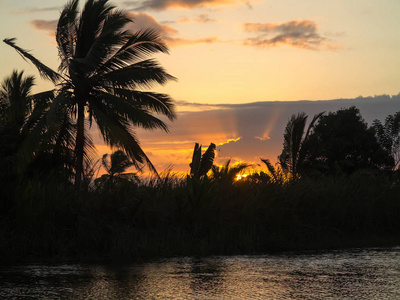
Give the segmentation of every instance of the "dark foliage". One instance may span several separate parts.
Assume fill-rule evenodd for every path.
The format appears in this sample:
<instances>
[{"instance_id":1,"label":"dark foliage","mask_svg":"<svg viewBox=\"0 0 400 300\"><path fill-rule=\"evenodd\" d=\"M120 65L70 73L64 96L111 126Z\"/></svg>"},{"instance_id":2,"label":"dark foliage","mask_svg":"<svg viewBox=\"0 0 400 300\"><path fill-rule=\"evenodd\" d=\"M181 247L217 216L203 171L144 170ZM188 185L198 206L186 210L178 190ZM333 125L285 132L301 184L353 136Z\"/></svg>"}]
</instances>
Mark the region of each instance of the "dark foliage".
<instances>
[{"instance_id":1,"label":"dark foliage","mask_svg":"<svg viewBox=\"0 0 400 300\"><path fill-rule=\"evenodd\" d=\"M167 125L153 114L163 114L171 120L175 118L174 105L172 100L167 94L142 91L156 84L163 84L175 78L166 72L151 56L157 53L167 53L168 51L159 34L150 28L133 33L126 29L126 25L132 22L127 15L116 9L106 0L87 0L82 10L79 12L79 0L72 0L65 5L61 12L57 27L56 36L60 65L57 72L46 66L26 50L16 45L14 38L3 40L6 44L12 47L25 59L33 63L42 77L56 84L55 95L51 102L44 106L39 115L34 118L35 122L31 122L28 145L35 146L45 137L63 147L74 151L72 157L74 162L75 182L79 187L83 180L85 164L90 164L94 148L88 130L94 120L97 124L106 144L123 149L137 168L145 164L156 173L155 168L141 148L134 132L134 128L159 129L168 130ZM38 149L27 148L26 157Z\"/></svg>"},{"instance_id":2,"label":"dark foliage","mask_svg":"<svg viewBox=\"0 0 400 300\"><path fill-rule=\"evenodd\" d=\"M360 169L389 169L393 167L394 162L391 156L378 142L376 138L374 129L367 126L357 108L352 107L347 109L342 109L336 112L330 113L321 117L306 142L308 151L306 159L308 164L308 168L312 170L318 170L322 173L327 173L331 174L340 173L350 174Z\"/></svg>"}]
</instances>

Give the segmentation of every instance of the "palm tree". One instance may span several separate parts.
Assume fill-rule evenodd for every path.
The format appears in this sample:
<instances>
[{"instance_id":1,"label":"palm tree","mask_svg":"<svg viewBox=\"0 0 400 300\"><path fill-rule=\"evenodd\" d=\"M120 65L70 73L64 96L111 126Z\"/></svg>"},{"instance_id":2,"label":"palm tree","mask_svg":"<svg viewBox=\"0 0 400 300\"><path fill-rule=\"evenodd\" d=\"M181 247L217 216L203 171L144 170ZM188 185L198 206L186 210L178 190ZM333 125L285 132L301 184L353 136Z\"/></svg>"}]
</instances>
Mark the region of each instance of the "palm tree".
<instances>
[{"instance_id":1,"label":"palm tree","mask_svg":"<svg viewBox=\"0 0 400 300\"><path fill-rule=\"evenodd\" d=\"M5 126L6 124L15 126L20 130L24 123L26 116L30 114L33 107L32 105L33 99L31 93L34 83L34 76L23 77L23 72L19 72L14 70L10 76L4 79L4 80L0 87L0 104L2 108L1 112L1 125Z\"/></svg>"},{"instance_id":2,"label":"palm tree","mask_svg":"<svg viewBox=\"0 0 400 300\"><path fill-rule=\"evenodd\" d=\"M0 144L2 145L0 153L1 157L9 157L17 155L23 141L29 134L31 122L29 122L30 117L37 114L41 107L53 97L53 92L49 91L32 95L32 90L35 80L33 76L24 76L24 72L19 72L14 70L10 76L4 79L4 80L0 86ZM13 159L12 161L18 161L18 159Z\"/></svg>"},{"instance_id":3,"label":"palm tree","mask_svg":"<svg viewBox=\"0 0 400 300\"><path fill-rule=\"evenodd\" d=\"M138 181L137 173L126 173L127 169L132 166L133 166L133 162L129 158L123 151L119 150L110 155L108 154L103 155L101 162L103 166L107 173L103 175L99 178L95 180L95 183L101 187L106 185L108 183L113 184L121 182L123 183L128 182L132 182L132 180Z\"/></svg>"},{"instance_id":4,"label":"palm tree","mask_svg":"<svg viewBox=\"0 0 400 300\"><path fill-rule=\"evenodd\" d=\"M279 184L284 184L287 180L287 175L282 169L280 165L280 163L277 163L275 167L274 167L269 159L265 159L261 158L261 161L265 164L267 168L267 172L261 171L260 173L256 173L253 177L257 180L264 181L262 180L267 180L267 182L271 182Z\"/></svg>"},{"instance_id":5,"label":"palm tree","mask_svg":"<svg viewBox=\"0 0 400 300\"><path fill-rule=\"evenodd\" d=\"M21 132L27 117L31 112L33 99L31 92L34 82L34 77L32 76L24 77L23 72L19 72L14 70L10 76L4 79L4 80L0 86L0 109L0 163L2 172L1 176L7 174L5 177L9 176L11 172L16 170L10 170L15 167L15 155L20 145L23 136Z\"/></svg>"},{"instance_id":6,"label":"palm tree","mask_svg":"<svg viewBox=\"0 0 400 300\"><path fill-rule=\"evenodd\" d=\"M305 146L305 142L310 134L319 118L325 113L323 112L315 115L309 125L307 131L305 135L304 134L306 123L308 116L303 112L296 115L292 115L291 119L289 120L285 129L284 136L283 149L281 154L278 158L281 166L284 172L288 173L292 179L296 179L300 171L307 154L307 147Z\"/></svg>"},{"instance_id":7,"label":"palm tree","mask_svg":"<svg viewBox=\"0 0 400 300\"><path fill-rule=\"evenodd\" d=\"M78 9L78 0L72 0L62 9L57 28L56 35L60 64L57 72L44 65L27 51L17 46L14 39L3 40L36 66L41 76L57 85L55 97L46 111L48 128L53 128L56 133L56 140L62 139L71 143L71 134L74 134L73 142L75 165L75 183L79 186L82 180L84 160L89 158L89 151L92 145L88 131L94 120L97 124L104 140L109 146L123 149L132 160L134 166L140 168L145 162L152 171L156 170L140 146L134 132L135 126L150 129L158 128L168 131L167 125L152 114L157 113L165 115L171 120L175 118L174 105L171 98L165 94L142 91L154 84L163 84L175 78L167 73L154 59L148 57L158 52L167 53L168 50L157 32L147 29L132 33L125 28L132 20L105 0L88 0L80 13ZM32 136L40 136L41 129L37 129L37 135L32 132Z\"/></svg>"},{"instance_id":8,"label":"palm tree","mask_svg":"<svg viewBox=\"0 0 400 300\"><path fill-rule=\"evenodd\" d=\"M215 165L212 166L212 177L216 180L220 182L223 182L227 184L229 183L233 183L238 174L242 172L242 171L250 166L249 164L245 163L239 163L233 166L230 166L231 160L229 159L224 165L220 167Z\"/></svg>"}]
</instances>

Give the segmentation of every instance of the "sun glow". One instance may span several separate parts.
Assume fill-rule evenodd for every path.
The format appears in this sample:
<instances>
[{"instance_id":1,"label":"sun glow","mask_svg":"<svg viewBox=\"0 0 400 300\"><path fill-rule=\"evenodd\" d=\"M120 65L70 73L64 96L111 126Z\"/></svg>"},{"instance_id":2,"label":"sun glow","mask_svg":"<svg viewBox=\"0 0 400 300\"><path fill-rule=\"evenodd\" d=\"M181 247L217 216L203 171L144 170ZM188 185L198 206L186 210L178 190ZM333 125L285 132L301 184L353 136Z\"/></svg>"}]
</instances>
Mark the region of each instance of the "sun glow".
<instances>
[{"instance_id":1,"label":"sun glow","mask_svg":"<svg viewBox=\"0 0 400 300\"><path fill-rule=\"evenodd\" d=\"M238 137L238 138L235 139L235 138L226 139L228 140L225 142L218 143L219 146L227 144L231 142L235 142L239 141L242 137Z\"/></svg>"},{"instance_id":2,"label":"sun glow","mask_svg":"<svg viewBox=\"0 0 400 300\"><path fill-rule=\"evenodd\" d=\"M237 174L235 180L238 181L245 179L248 175L249 174Z\"/></svg>"}]
</instances>

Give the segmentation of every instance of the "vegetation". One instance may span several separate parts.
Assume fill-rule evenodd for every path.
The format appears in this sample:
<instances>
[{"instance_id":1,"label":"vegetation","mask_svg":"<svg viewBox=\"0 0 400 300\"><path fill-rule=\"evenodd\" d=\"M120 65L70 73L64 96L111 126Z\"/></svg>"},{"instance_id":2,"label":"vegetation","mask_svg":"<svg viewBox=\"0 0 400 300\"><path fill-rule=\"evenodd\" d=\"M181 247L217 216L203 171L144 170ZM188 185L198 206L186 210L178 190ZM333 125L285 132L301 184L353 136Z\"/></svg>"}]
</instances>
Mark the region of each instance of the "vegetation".
<instances>
[{"instance_id":1,"label":"vegetation","mask_svg":"<svg viewBox=\"0 0 400 300\"><path fill-rule=\"evenodd\" d=\"M393 115L389 115L385 120L383 125L380 120L374 120L372 128L374 129L379 143L385 151L389 153L394 160L393 169L398 169L400 162L400 112L398 112Z\"/></svg>"},{"instance_id":2,"label":"vegetation","mask_svg":"<svg viewBox=\"0 0 400 300\"><path fill-rule=\"evenodd\" d=\"M80 14L78 10L78 0L73 0L63 8L57 26L56 39L59 52L60 65L57 72L44 65L27 51L17 46L12 38L3 41L12 47L22 56L30 61L36 66L42 77L51 81L57 86L53 98L43 110L43 122L34 123L30 131L30 145L39 145L38 141L41 137L45 126L51 129L51 138L64 141L64 146L74 150L75 181L77 185L81 184L84 168L84 159L90 165L90 150L94 147L87 130L87 119L91 127L92 121L96 122L105 141L109 146L122 148L132 160L133 164L138 167L144 162L155 172L155 168L141 148L133 132L134 127L139 126L149 129L159 128L167 131L166 124L151 114L154 113L162 114L171 119L175 118L174 107L171 98L167 95L140 90L156 84L163 84L173 79L155 60L147 57L153 54L168 51L157 32L148 29L133 33L124 28L131 21L126 15L109 4L107 0L88 0Z\"/></svg>"},{"instance_id":3,"label":"vegetation","mask_svg":"<svg viewBox=\"0 0 400 300\"><path fill-rule=\"evenodd\" d=\"M373 169L378 170L392 169L394 163L390 153L377 140L374 128L368 128L359 111L356 107L351 107L347 109L341 109L336 112L331 112L327 115L322 116L314 128L307 141L308 147L308 151L307 164L315 170L319 170L322 173L341 173L350 174L361 169Z\"/></svg>"},{"instance_id":4,"label":"vegetation","mask_svg":"<svg viewBox=\"0 0 400 300\"><path fill-rule=\"evenodd\" d=\"M309 150L306 146L309 146L308 141L310 133L313 131L315 123L322 117L323 113L315 115L308 127L306 134L304 136L304 132L308 116L304 113L299 113L297 116L293 114L285 129L283 147L282 153L278 158L283 171L288 174L292 179L296 179L304 170L304 163Z\"/></svg>"},{"instance_id":5,"label":"vegetation","mask_svg":"<svg viewBox=\"0 0 400 300\"><path fill-rule=\"evenodd\" d=\"M140 91L143 87L173 79L148 55L168 51L155 32L147 29L133 34L123 29L130 20L105 1L88 0L82 12L77 12L78 1L70 1L62 11L57 30L57 40L61 61L58 73L51 70L26 51L16 46L13 39L4 40L36 66L42 76L56 83L56 89L32 95L33 78L15 70L0 86L0 233L0 256L3 262L43 259L127 259L134 260L159 256L260 253L271 251L317 249L363 246L400 245L400 182L398 174L399 152L399 113L388 117L383 125L377 120L369 129L357 108L353 107L326 114L318 113L306 127L307 117L303 112L291 117L285 129L282 152L277 165L273 166L269 159L261 159L267 170L252 173L240 180L235 180L238 174L252 167L247 164L231 165L230 159L222 167L214 164L216 145L212 143L203 154L201 145L195 144L189 175L178 177L169 172L159 177L134 135L135 127L168 129L154 114L165 115L171 119L175 117L172 100L167 95ZM90 151L93 147L88 131L92 121L96 122L106 142L119 149L96 164L92 161ZM145 179L139 175L145 163L155 172L154 177ZM108 174L94 178L100 163ZM136 167L136 172L128 172L128 167Z\"/></svg>"},{"instance_id":6,"label":"vegetation","mask_svg":"<svg viewBox=\"0 0 400 300\"><path fill-rule=\"evenodd\" d=\"M310 250L349 247L398 245L400 241L399 231L400 225L400 182L391 176L380 176L374 177L364 173L357 172L348 177L342 176L301 179L289 183L260 182L250 179L220 184L211 177L195 190L185 178L178 178L170 175L147 183L116 184L108 189L91 188L83 192L77 190L72 186L60 186L51 177L44 181L33 179L25 181L23 187L15 191L15 204L2 218L0 232L0 256L4 262L45 259L58 260L73 259L86 260L131 260L184 255L248 254L287 250Z\"/></svg>"}]
</instances>

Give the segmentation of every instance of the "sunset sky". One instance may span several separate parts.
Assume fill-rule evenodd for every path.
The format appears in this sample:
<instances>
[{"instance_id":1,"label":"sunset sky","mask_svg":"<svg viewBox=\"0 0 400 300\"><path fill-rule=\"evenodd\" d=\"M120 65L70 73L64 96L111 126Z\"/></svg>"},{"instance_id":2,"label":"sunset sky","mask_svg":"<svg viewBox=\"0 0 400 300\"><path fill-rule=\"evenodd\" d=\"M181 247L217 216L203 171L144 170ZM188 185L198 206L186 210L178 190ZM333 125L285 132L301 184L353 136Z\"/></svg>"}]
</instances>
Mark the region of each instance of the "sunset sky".
<instances>
[{"instance_id":1,"label":"sunset sky","mask_svg":"<svg viewBox=\"0 0 400 300\"><path fill-rule=\"evenodd\" d=\"M129 13L135 23L131 28L153 27L160 31L170 49L170 55L161 55L157 57L168 72L178 78L178 82L173 82L154 90L169 93L178 103L178 120L172 124L170 134L138 131L143 147L160 171L170 164L174 164L176 170L185 170L195 141L207 146L211 141L219 145L220 161L233 157L235 161L244 160L255 163L260 156L275 159L281 149L283 128L290 114L301 110L314 113L316 109L327 110L320 102L312 103L314 108L307 110L310 104L295 100L318 100L347 99L385 94L396 95L400 92L400 0L249 0L147 0L141 1L113 0L113 4ZM58 64L54 32L59 13L66 0L0 0L0 38L16 37L19 46L28 50L44 63L56 69ZM38 76L35 68L24 60L10 47L3 43L0 46L0 80L9 75L13 69L24 70L28 74ZM389 99L376 97L369 109L366 114L376 111L378 115L371 114L370 119L384 118L385 113L393 113L400 110L400 97ZM53 87L38 77L36 92ZM336 110L356 101L338 102L330 108ZM105 147L99 147L99 153L110 152ZM230 150L221 154L228 143L232 146ZM268 104L264 101L281 101Z\"/></svg>"}]
</instances>

